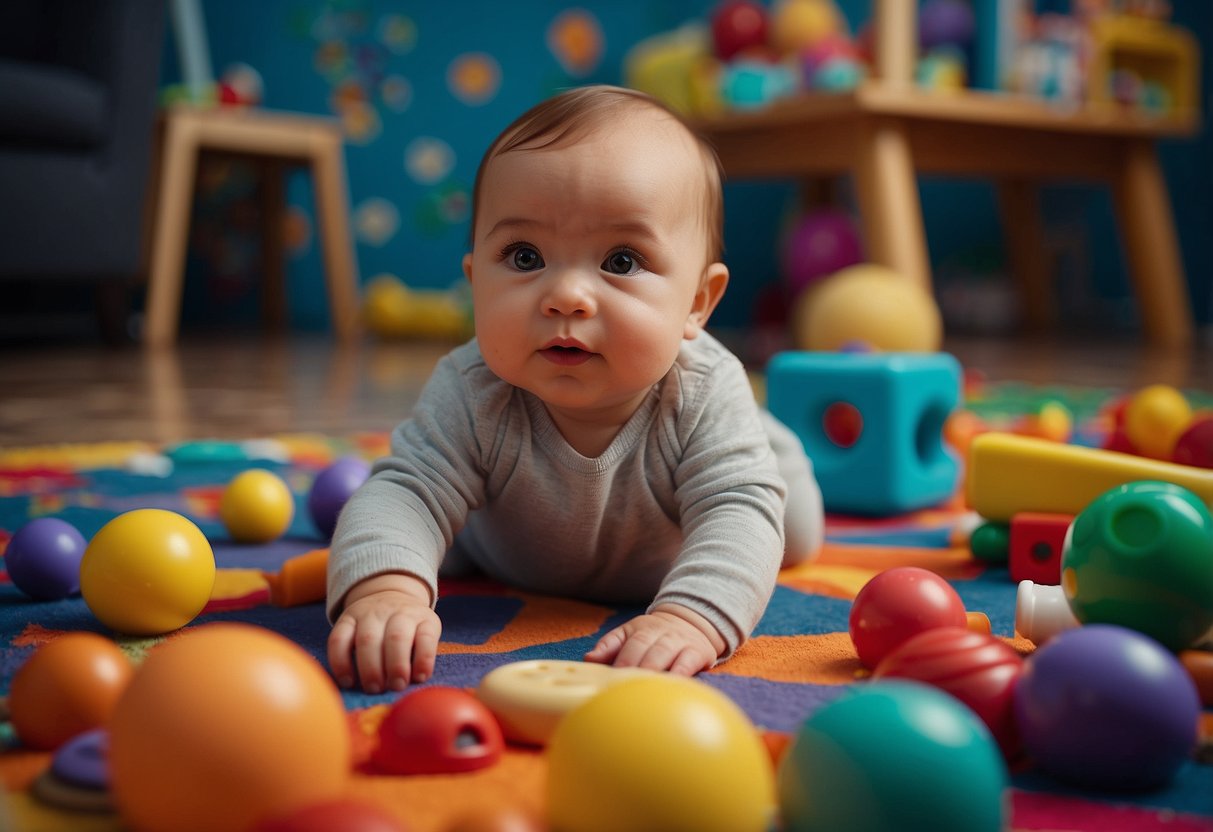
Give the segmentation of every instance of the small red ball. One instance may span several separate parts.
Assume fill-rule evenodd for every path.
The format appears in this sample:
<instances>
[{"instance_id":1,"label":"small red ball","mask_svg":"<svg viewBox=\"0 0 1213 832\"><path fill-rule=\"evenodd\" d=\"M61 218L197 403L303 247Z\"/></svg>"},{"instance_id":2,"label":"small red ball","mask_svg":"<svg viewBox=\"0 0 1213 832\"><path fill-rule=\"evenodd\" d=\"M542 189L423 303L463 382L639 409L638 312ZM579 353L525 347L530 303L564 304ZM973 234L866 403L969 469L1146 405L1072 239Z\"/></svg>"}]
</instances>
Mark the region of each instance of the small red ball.
<instances>
[{"instance_id":1,"label":"small red ball","mask_svg":"<svg viewBox=\"0 0 1213 832\"><path fill-rule=\"evenodd\" d=\"M1020 744L1014 719L1013 702L1014 687L1023 669L1023 658L1003 641L993 636L952 627L939 627L915 635L885 657L874 670L871 679L902 678L924 682L953 695L977 714L988 727L1009 761L1019 754Z\"/></svg>"},{"instance_id":2,"label":"small red ball","mask_svg":"<svg viewBox=\"0 0 1213 832\"><path fill-rule=\"evenodd\" d=\"M420 689L405 695L392 706L379 728L379 743L371 756L375 767L384 773L401 775L455 773L472 771L494 764L503 752L504 740L500 725L488 708L469 692L455 687L434 686Z\"/></svg>"},{"instance_id":3,"label":"small red ball","mask_svg":"<svg viewBox=\"0 0 1213 832\"><path fill-rule=\"evenodd\" d=\"M833 403L826 408L822 421L823 432L832 443L841 448L849 448L855 445L863 433L864 420L861 411L853 405L844 401L838 401Z\"/></svg>"},{"instance_id":4,"label":"small red ball","mask_svg":"<svg viewBox=\"0 0 1213 832\"><path fill-rule=\"evenodd\" d=\"M1213 416L1205 416L1195 419L1192 423L1180 436L1172 452L1172 460L1176 463L1204 468L1213 468Z\"/></svg>"},{"instance_id":5,"label":"small red ball","mask_svg":"<svg viewBox=\"0 0 1213 832\"><path fill-rule=\"evenodd\" d=\"M865 584L854 600L849 617L849 632L862 664L869 669L876 667L883 658L907 640L921 632L938 627L951 626L963 628L967 627L967 618L963 603L956 592L945 580L929 570L917 567L896 567L879 573Z\"/></svg>"},{"instance_id":6,"label":"small red ball","mask_svg":"<svg viewBox=\"0 0 1213 832\"><path fill-rule=\"evenodd\" d=\"M715 55L722 61L728 61L747 49L761 49L766 45L768 28L768 14L763 6L751 0L724 0L712 14L711 25Z\"/></svg>"}]
</instances>

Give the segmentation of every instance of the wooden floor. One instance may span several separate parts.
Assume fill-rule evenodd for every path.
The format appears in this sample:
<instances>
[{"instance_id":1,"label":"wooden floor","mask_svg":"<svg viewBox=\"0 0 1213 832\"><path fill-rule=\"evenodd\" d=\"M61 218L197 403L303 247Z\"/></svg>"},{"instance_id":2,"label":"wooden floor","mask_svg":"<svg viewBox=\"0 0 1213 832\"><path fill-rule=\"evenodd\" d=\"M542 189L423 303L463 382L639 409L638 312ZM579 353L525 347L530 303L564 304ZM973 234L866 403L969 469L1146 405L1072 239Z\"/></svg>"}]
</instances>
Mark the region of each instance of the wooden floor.
<instances>
[{"instance_id":1,"label":"wooden floor","mask_svg":"<svg viewBox=\"0 0 1213 832\"><path fill-rule=\"evenodd\" d=\"M389 430L409 411L432 366L451 345L368 342L343 350L324 337L267 340L223 334L210 337L188 336L175 351L146 352L136 347L113 349L93 344L0 346L0 447L104 441L140 441L163 443L202 438L249 438L310 431L330 435ZM1038 384L1060 383L1133 389L1155 382L1213 392L1213 367L1208 346L1175 352L1149 350L1130 337L1108 340L1012 337L1008 338L952 338L944 345L967 369L982 371L990 380L1018 380Z\"/></svg>"}]
</instances>

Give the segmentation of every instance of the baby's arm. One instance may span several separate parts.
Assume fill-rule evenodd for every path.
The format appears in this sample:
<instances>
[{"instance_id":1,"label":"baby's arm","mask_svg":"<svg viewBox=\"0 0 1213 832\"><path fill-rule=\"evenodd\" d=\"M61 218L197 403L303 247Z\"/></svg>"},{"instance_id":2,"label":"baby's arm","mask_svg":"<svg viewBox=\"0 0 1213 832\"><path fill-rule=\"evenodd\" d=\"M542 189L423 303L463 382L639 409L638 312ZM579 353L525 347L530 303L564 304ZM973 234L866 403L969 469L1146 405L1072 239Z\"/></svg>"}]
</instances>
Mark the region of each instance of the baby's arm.
<instances>
[{"instance_id":1,"label":"baby's arm","mask_svg":"<svg viewBox=\"0 0 1213 832\"><path fill-rule=\"evenodd\" d=\"M657 606L650 612L632 619L607 633L585 656L586 661L613 664L620 667L638 667L691 676L713 665L726 648L725 639L703 616L681 605L671 603Z\"/></svg>"},{"instance_id":2,"label":"baby's arm","mask_svg":"<svg viewBox=\"0 0 1213 832\"><path fill-rule=\"evenodd\" d=\"M334 624L328 640L328 660L333 673L342 687L352 687L357 679L366 693L376 694L385 689L401 691L411 682L424 682L432 675L442 623L431 607L430 590L424 582L412 576L393 573L375 576L359 583L347 594L343 611Z\"/></svg>"}]
</instances>

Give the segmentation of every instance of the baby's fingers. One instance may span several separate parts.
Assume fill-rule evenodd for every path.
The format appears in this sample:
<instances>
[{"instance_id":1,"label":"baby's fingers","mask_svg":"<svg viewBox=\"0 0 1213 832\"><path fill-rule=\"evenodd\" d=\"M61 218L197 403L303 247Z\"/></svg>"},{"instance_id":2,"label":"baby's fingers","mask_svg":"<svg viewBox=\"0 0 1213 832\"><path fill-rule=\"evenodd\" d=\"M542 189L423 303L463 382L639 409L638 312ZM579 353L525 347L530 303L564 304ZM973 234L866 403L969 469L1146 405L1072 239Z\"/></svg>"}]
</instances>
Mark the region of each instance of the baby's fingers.
<instances>
[{"instance_id":1,"label":"baby's fingers","mask_svg":"<svg viewBox=\"0 0 1213 832\"><path fill-rule=\"evenodd\" d=\"M413 670L412 681L419 683L425 682L433 675L438 643L441 632L441 625L437 617L433 616L422 620L417 627L413 649Z\"/></svg>"},{"instance_id":2,"label":"baby's fingers","mask_svg":"<svg viewBox=\"0 0 1213 832\"><path fill-rule=\"evenodd\" d=\"M371 626L365 622L358 628L354 638L354 648L359 680L363 691L369 694L379 694L384 688L384 663L383 648L385 632L383 625Z\"/></svg>"},{"instance_id":3,"label":"baby's fingers","mask_svg":"<svg viewBox=\"0 0 1213 832\"><path fill-rule=\"evenodd\" d=\"M327 655L330 669L340 687L349 688L355 684L352 659L353 641L356 630L356 623L352 618L342 617L336 623L331 631L327 644Z\"/></svg>"},{"instance_id":4,"label":"baby's fingers","mask_svg":"<svg viewBox=\"0 0 1213 832\"><path fill-rule=\"evenodd\" d=\"M607 633L597 643L584 657L585 661L609 664L613 662L626 641L626 637L621 626Z\"/></svg>"}]
</instances>

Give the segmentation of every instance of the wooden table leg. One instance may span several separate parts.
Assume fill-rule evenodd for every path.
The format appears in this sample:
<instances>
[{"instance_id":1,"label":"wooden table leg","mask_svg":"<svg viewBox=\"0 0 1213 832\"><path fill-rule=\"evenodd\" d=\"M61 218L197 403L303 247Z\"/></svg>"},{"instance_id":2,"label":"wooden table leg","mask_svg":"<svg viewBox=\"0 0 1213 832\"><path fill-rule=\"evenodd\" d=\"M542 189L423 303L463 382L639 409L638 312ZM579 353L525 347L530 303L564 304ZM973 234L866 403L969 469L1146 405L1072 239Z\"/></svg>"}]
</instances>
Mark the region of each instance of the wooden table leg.
<instances>
[{"instance_id":1,"label":"wooden table leg","mask_svg":"<svg viewBox=\"0 0 1213 832\"><path fill-rule=\"evenodd\" d=\"M322 243L326 280L330 301L330 312L335 335L343 341L353 340L359 333L359 325L357 300L358 282L352 239L350 232L343 150L340 134L316 135L311 162L315 188L319 233Z\"/></svg>"},{"instance_id":2,"label":"wooden table leg","mask_svg":"<svg viewBox=\"0 0 1213 832\"><path fill-rule=\"evenodd\" d=\"M1055 327L1058 317L1041 219L1039 193L1034 183L1024 179L1000 179L998 186L1000 208L1009 264L1018 287L1024 322L1029 329L1042 330Z\"/></svg>"},{"instance_id":3,"label":"wooden table leg","mask_svg":"<svg viewBox=\"0 0 1213 832\"><path fill-rule=\"evenodd\" d=\"M160 347L171 345L176 339L181 309L181 294L184 277L186 247L198 154L198 138L191 122L176 119L171 114L167 119L161 153L161 166L151 251L144 340L145 346Z\"/></svg>"},{"instance_id":4,"label":"wooden table leg","mask_svg":"<svg viewBox=\"0 0 1213 832\"><path fill-rule=\"evenodd\" d=\"M1145 139L1126 141L1124 163L1114 189L1115 198L1130 275L1135 291L1144 330L1149 341L1157 345L1171 347L1187 347L1193 342L1194 326L1187 286L1168 192L1153 143Z\"/></svg>"},{"instance_id":5,"label":"wooden table leg","mask_svg":"<svg viewBox=\"0 0 1213 832\"><path fill-rule=\"evenodd\" d=\"M856 180L856 193L864 228L868 257L871 261L885 265L931 292L931 275L917 181L908 139L902 126L891 122L877 121L861 133L860 146L857 150L853 172Z\"/></svg>"}]
</instances>

